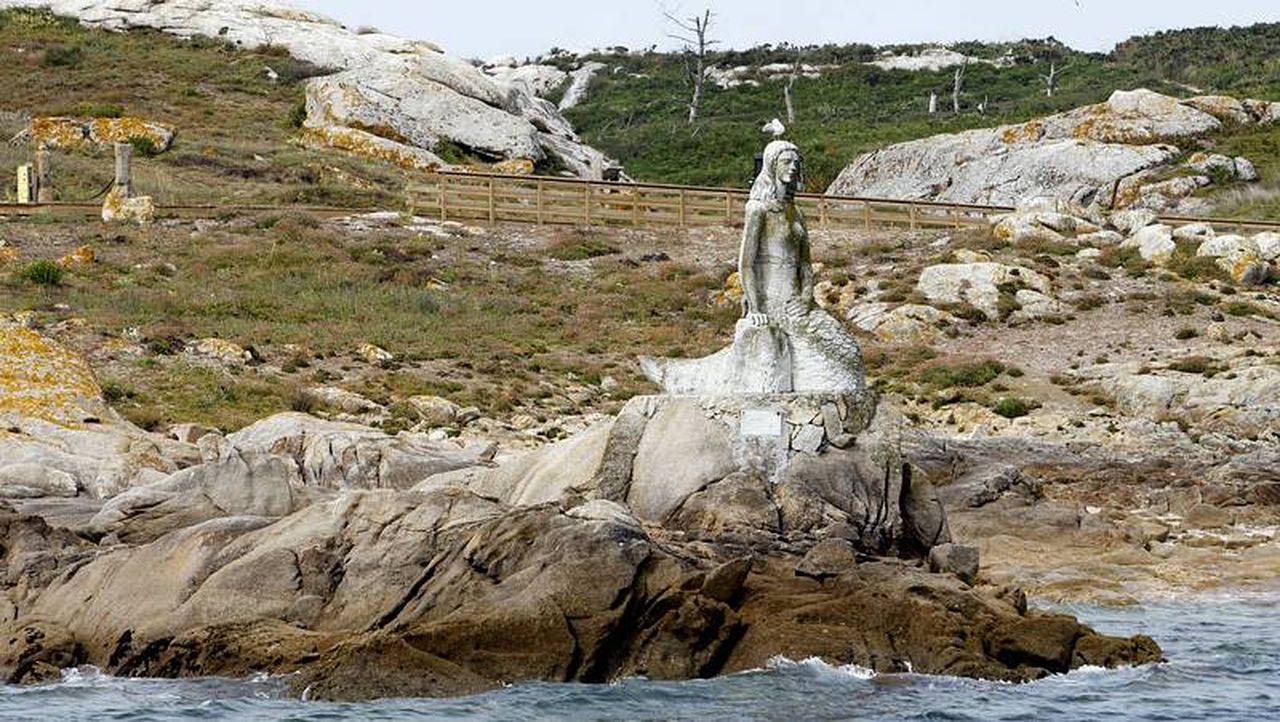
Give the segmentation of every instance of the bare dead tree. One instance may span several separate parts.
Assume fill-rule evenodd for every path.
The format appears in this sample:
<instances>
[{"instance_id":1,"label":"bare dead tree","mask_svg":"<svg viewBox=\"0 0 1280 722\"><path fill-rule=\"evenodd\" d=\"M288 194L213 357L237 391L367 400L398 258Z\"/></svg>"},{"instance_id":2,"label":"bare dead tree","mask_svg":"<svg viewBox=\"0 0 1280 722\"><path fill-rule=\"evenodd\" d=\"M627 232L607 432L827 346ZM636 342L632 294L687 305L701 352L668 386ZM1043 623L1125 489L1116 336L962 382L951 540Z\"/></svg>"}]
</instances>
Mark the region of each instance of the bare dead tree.
<instances>
[{"instance_id":1,"label":"bare dead tree","mask_svg":"<svg viewBox=\"0 0 1280 722\"><path fill-rule=\"evenodd\" d=\"M959 114L960 110L960 96L963 90L964 75L968 64L968 58L966 58L962 64L956 68L954 75L952 95L953 114Z\"/></svg>"},{"instance_id":2,"label":"bare dead tree","mask_svg":"<svg viewBox=\"0 0 1280 722\"><path fill-rule=\"evenodd\" d=\"M803 54L798 50L796 57L792 67L792 70L784 86L784 100L788 124L794 124L795 118L793 87L797 79L801 75L802 69L802 60Z\"/></svg>"},{"instance_id":3,"label":"bare dead tree","mask_svg":"<svg viewBox=\"0 0 1280 722\"><path fill-rule=\"evenodd\" d=\"M702 15L684 19L677 18L669 12L663 11L664 17L677 28L679 32L669 33L669 37L679 40L684 43L686 71L693 88L689 108L688 122L693 125L697 120L704 90L707 63L709 48L720 41L708 38L708 32L713 15L708 8Z\"/></svg>"},{"instance_id":4,"label":"bare dead tree","mask_svg":"<svg viewBox=\"0 0 1280 722\"><path fill-rule=\"evenodd\" d=\"M1057 88L1060 74L1067 66L1060 68L1056 67L1056 62L1051 62L1049 73L1040 75L1041 80L1045 85L1047 97L1052 97Z\"/></svg>"}]
</instances>

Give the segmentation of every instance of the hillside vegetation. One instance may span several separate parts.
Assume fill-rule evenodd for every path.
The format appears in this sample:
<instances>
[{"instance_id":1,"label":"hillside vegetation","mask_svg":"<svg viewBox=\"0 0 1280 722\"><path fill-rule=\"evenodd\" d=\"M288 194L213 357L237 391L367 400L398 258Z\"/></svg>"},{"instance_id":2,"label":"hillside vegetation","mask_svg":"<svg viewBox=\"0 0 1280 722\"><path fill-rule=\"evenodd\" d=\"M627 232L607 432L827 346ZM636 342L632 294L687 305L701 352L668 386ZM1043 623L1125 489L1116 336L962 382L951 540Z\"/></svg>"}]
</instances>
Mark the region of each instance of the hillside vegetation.
<instances>
[{"instance_id":1,"label":"hillside vegetation","mask_svg":"<svg viewBox=\"0 0 1280 722\"><path fill-rule=\"evenodd\" d=\"M806 47L768 46L716 54L717 68L802 62L820 69L821 78L798 77L793 87L797 117L787 133L806 153L809 189L821 191L858 154L892 143L940 133L1021 121L1104 100L1115 90L1142 87L1177 96L1217 92L1280 101L1280 23L1243 28L1170 31L1126 41L1110 54L1088 54L1071 49L1052 39L997 44L961 43L951 49L983 60L1011 59L1007 68L976 62L966 67L960 114L950 110L954 70L926 71L886 70L865 63L885 52L905 54L919 51L922 46L873 47L865 45ZM751 172L751 158L742 150L762 145L761 126L775 116L785 120L784 76L746 75L760 83L723 89L708 81L700 121L692 127L686 122L689 87L680 53L630 53L617 51L588 58L608 63L609 70L597 76L584 102L566 113L587 141L624 162L632 176L646 180L705 185L744 185ZM1280 136L1280 129L1271 129L1232 146L1247 154L1252 149L1267 166L1266 152ZM1042 78L1054 63L1060 71L1057 91L1048 97ZM938 92L938 113L928 114L929 91ZM1280 182L1273 168L1266 168L1263 181Z\"/></svg>"},{"instance_id":2,"label":"hillside vegetation","mask_svg":"<svg viewBox=\"0 0 1280 722\"><path fill-rule=\"evenodd\" d=\"M170 150L153 158L139 157L133 173L137 190L164 203L288 203L369 205L398 199L404 181L402 172L337 153L306 150L291 143L302 118L303 80L326 70L296 60L276 47L248 50L209 38L184 39L154 31L112 32L81 27L75 21L33 9L0 10L0 62L6 70L0 93L0 144L22 131L31 116L142 117L176 129L177 137ZM58 200L76 201L94 195L112 176L111 149L60 151L54 158ZM0 160L7 169L30 160L28 147L0 145ZM12 193L12 170L4 172Z\"/></svg>"}]
</instances>

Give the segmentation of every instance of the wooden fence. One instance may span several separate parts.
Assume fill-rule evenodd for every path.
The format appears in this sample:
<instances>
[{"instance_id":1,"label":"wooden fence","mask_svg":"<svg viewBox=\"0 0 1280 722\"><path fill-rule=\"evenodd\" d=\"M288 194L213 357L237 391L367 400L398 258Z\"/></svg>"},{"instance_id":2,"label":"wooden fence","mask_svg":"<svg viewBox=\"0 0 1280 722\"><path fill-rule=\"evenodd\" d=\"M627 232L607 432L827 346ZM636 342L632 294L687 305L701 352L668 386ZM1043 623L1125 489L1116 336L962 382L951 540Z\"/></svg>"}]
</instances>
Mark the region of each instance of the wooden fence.
<instances>
[{"instance_id":1,"label":"wooden fence","mask_svg":"<svg viewBox=\"0 0 1280 722\"><path fill-rule=\"evenodd\" d=\"M587 225L645 226L741 226L747 190L655 184L614 183L547 177L455 172L439 172L407 188L409 212L445 220ZM1014 210L1008 207L799 194L797 201L812 228L849 228L853 227L954 228L985 224L989 215Z\"/></svg>"}]
</instances>

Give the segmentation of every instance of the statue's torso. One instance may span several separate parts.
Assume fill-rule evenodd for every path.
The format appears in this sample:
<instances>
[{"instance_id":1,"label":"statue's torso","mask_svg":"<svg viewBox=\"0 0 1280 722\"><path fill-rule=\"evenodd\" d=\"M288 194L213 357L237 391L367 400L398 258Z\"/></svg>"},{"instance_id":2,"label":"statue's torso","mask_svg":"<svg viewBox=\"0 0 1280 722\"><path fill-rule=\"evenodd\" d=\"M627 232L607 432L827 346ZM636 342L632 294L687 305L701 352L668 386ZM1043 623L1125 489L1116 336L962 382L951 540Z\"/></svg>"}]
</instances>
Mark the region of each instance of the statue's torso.
<instances>
[{"instance_id":1,"label":"statue's torso","mask_svg":"<svg viewBox=\"0 0 1280 722\"><path fill-rule=\"evenodd\" d=\"M793 205L788 205L784 211L763 210L762 226L754 266L763 295L765 312L771 316L780 316L784 311L788 302L799 295L800 289L801 242L805 231L802 218Z\"/></svg>"}]
</instances>

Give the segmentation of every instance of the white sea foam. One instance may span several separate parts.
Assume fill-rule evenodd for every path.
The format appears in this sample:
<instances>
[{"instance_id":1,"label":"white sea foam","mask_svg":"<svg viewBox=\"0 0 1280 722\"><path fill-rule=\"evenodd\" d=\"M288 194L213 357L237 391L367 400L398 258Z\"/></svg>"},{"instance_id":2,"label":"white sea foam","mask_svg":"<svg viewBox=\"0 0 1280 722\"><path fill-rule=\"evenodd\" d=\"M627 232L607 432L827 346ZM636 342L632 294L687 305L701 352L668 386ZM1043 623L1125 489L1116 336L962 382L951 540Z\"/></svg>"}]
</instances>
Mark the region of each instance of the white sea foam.
<instances>
[{"instance_id":1,"label":"white sea foam","mask_svg":"<svg viewBox=\"0 0 1280 722\"><path fill-rule=\"evenodd\" d=\"M783 656L774 656L767 661L766 668L772 670L802 669L820 673L835 673L859 679L872 679L878 676L877 672L871 669L857 665L832 665L817 657L811 657L796 661Z\"/></svg>"}]
</instances>

